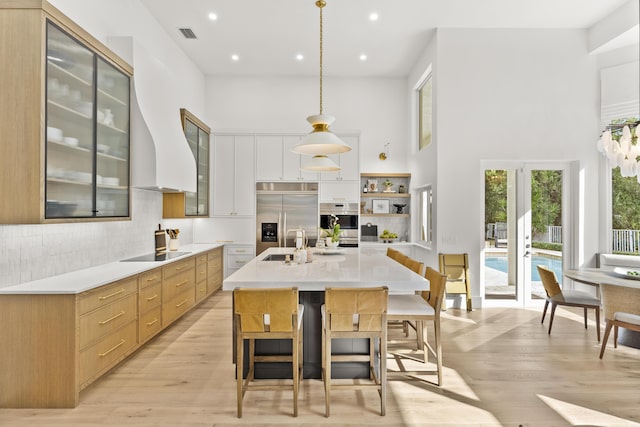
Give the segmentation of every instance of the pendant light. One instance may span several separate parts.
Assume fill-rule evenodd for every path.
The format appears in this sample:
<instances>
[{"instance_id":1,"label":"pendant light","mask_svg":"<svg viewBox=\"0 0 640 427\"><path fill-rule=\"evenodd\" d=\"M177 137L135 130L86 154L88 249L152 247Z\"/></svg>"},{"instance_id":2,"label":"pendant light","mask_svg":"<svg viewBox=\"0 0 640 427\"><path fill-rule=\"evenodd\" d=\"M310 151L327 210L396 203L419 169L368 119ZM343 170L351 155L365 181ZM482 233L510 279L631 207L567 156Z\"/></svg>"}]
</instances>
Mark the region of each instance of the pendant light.
<instances>
[{"instance_id":1,"label":"pendant light","mask_svg":"<svg viewBox=\"0 0 640 427\"><path fill-rule=\"evenodd\" d=\"M338 154L350 151L351 147L330 131L329 127L335 119L333 116L323 114L323 9L326 5L325 0L318 0L314 3L320 10L320 86L320 114L307 117L307 121L312 125L313 131L307 135L302 139L301 143L293 147L292 151L296 153L314 156L309 163L303 166L302 170L315 171L336 171L341 169L332 160L327 157L328 154Z\"/></svg>"}]
</instances>

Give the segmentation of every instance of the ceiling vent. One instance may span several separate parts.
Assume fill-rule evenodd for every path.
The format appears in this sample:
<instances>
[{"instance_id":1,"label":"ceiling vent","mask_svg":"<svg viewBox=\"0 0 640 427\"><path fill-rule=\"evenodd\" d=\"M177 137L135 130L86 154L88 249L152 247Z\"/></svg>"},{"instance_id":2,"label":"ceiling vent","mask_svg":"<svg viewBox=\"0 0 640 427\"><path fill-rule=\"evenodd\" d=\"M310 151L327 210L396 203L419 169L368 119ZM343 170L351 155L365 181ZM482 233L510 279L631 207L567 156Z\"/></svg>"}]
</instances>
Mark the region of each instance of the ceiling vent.
<instances>
[{"instance_id":1,"label":"ceiling vent","mask_svg":"<svg viewBox=\"0 0 640 427\"><path fill-rule=\"evenodd\" d=\"M188 28L179 28L179 30L185 38L190 39L195 39L197 38L195 34L192 29Z\"/></svg>"}]
</instances>

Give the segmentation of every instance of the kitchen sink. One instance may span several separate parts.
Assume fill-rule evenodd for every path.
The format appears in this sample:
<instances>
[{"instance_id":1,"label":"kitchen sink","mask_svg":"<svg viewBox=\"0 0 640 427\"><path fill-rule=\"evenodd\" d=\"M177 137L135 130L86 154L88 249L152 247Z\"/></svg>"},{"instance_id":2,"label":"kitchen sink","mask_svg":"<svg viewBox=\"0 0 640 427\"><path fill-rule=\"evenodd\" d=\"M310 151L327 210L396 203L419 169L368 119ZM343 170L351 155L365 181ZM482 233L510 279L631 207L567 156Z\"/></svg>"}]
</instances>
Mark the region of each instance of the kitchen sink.
<instances>
[{"instance_id":1,"label":"kitchen sink","mask_svg":"<svg viewBox=\"0 0 640 427\"><path fill-rule=\"evenodd\" d=\"M268 254L267 256L262 259L262 261L285 261L285 256L289 256L292 261L293 259L293 254Z\"/></svg>"}]
</instances>

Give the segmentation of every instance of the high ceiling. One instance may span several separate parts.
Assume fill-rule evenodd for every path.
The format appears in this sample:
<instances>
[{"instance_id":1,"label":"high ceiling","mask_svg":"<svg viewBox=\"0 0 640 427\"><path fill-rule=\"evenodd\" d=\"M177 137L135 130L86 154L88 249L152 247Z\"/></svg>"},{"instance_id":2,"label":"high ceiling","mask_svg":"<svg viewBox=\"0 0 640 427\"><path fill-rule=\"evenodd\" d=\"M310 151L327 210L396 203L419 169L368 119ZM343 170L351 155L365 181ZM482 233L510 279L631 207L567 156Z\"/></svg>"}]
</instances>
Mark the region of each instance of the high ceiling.
<instances>
[{"instance_id":1,"label":"high ceiling","mask_svg":"<svg viewBox=\"0 0 640 427\"><path fill-rule=\"evenodd\" d=\"M434 33L434 28L526 28L587 29L623 4L628 0L329 0L324 10L324 76L405 76ZM205 74L218 75L242 75L307 76L317 75L319 67L319 9L313 0L141 0L184 51ZM191 28L198 39L185 39L178 28ZM371 21L369 17L374 11L380 16L377 21ZM215 21L209 19L210 12L218 16ZM297 53L305 56L302 61L296 59ZM240 58L236 61L230 58L234 53ZM361 61L360 54L366 54L367 60Z\"/></svg>"}]
</instances>

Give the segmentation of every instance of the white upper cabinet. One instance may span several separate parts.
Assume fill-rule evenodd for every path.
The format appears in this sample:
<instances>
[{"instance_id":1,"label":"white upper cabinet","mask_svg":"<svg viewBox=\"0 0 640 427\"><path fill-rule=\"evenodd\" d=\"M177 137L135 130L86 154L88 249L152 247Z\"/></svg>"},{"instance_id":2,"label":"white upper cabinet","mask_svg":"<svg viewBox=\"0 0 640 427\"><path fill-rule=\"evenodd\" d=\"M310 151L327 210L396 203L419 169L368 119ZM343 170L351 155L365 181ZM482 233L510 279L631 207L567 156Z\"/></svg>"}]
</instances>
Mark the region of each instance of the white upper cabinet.
<instances>
[{"instance_id":1,"label":"white upper cabinet","mask_svg":"<svg viewBox=\"0 0 640 427\"><path fill-rule=\"evenodd\" d=\"M255 182L254 165L255 141L253 135L216 135L215 138L213 195L212 195L214 216L251 216L255 214Z\"/></svg>"},{"instance_id":2,"label":"white upper cabinet","mask_svg":"<svg viewBox=\"0 0 640 427\"><path fill-rule=\"evenodd\" d=\"M298 154L291 151L293 147L300 142L301 135L258 135L256 138L256 152L257 156L256 171L256 181L298 181L303 180L316 181L320 178L318 172L310 172L302 171L301 168L305 159L311 157Z\"/></svg>"}]
</instances>

